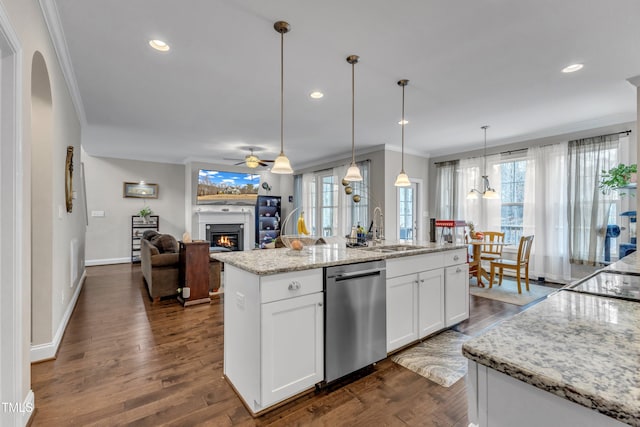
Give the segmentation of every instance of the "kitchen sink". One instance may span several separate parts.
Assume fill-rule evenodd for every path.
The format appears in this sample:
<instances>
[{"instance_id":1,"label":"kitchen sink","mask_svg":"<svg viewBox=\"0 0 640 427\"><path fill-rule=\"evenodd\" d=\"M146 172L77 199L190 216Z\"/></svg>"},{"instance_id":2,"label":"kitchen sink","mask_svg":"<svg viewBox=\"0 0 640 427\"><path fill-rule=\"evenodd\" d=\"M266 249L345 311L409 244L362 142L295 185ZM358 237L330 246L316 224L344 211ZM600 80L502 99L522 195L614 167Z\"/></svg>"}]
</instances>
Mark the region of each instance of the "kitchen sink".
<instances>
[{"instance_id":1,"label":"kitchen sink","mask_svg":"<svg viewBox=\"0 0 640 427\"><path fill-rule=\"evenodd\" d=\"M424 246L405 244L399 244L395 245L390 245L374 246L361 249L374 252L387 253L392 253L409 251L422 249L426 248Z\"/></svg>"}]
</instances>

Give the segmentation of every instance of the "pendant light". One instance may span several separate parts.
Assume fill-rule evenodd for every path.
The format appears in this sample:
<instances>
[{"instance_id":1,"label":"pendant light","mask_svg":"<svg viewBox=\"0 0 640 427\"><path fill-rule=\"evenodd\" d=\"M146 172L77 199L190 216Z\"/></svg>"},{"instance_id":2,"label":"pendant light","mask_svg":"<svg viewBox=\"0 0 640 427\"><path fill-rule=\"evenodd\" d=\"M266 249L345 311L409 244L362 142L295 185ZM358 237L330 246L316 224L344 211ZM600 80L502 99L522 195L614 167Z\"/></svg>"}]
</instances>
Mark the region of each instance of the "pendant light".
<instances>
[{"instance_id":1,"label":"pendant light","mask_svg":"<svg viewBox=\"0 0 640 427\"><path fill-rule=\"evenodd\" d=\"M288 23L283 21L279 21L274 24L274 28L281 36L281 103L280 107L281 125L281 151L277 158L274 160L274 164L271 170L272 173L281 174L292 174L293 170L289 160L284 153L284 135L284 90L284 45L284 34L290 30L290 27Z\"/></svg>"},{"instance_id":2,"label":"pendant light","mask_svg":"<svg viewBox=\"0 0 640 427\"><path fill-rule=\"evenodd\" d=\"M488 125L485 125L480 128L484 130L484 168L482 177L483 185L483 191L475 189L471 189L466 198L469 199L473 199L477 198L480 193L484 199L498 199L499 196L495 189L490 187L490 185L487 173L486 145L487 140L486 135Z\"/></svg>"},{"instance_id":3,"label":"pendant light","mask_svg":"<svg viewBox=\"0 0 640 427\"><path fill-rule=\"evenodd\" d=\"M350 166L344 179L349 182L358 181L363 181L361 173L358 167L355 162L355 140L354 135L355 101L355 64L358 62L359 58L357 55L351 55L346 58L348 63L352 65L352 161Z\"/></svg>"},{"instance_id":4,"label":"pendant light","mask_svg":"<svg viewBox=\"0 0 640 427\"><path fill-rule=\"evenodd\" d=\"M408 177L404 170L404 130L406 122L404 114L405 100L405 86L410 82L406 79L402 79L397 82L398 85L402 87L402 114L401 125L402 131L401 135L402 147L402 156L401 171L398 175L394 184L395 186L400 187L406 187L411 185Z\"/></svg>"}]
</instances>

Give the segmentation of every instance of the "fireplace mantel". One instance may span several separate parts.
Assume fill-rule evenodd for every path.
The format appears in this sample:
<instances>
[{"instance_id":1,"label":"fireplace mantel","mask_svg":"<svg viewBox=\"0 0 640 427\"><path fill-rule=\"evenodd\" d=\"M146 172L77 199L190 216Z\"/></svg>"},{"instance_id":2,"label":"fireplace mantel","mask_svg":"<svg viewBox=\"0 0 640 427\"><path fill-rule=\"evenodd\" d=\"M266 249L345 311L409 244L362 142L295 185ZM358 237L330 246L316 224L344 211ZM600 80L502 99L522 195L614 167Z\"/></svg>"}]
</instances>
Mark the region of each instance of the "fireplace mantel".
<instances>
[{"instance_id":1,"label":"fireplace mantel","mask_svg":"<svg viewBox=\"0 0 640 427\"><path fill-rule=\"evenodd\" d=\"M198 208L196 212L198 219L198 239L202 240L206 240L206 224L230 224L239 223L244 225L244 250L251 250L254 246L253 237L255 236L254 213L254 208L246 206L241 207L233 206L223 206L219 207Z\"/></svg>"}]
</instances>

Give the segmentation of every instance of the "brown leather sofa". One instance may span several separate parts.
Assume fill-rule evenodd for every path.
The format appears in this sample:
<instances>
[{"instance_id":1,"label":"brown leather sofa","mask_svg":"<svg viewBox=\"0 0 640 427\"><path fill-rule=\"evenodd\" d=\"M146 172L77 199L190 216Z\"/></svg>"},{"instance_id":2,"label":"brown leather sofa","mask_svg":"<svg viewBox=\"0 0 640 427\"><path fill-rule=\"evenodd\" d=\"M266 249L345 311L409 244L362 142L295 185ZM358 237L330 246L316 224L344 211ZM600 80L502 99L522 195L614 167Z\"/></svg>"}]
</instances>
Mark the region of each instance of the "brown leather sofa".
<instances>
[{"instance_id":1,"label":"brown leather sofa","mask_svg":"<svg viewBox=\"0 0 640 427\"><path fill-rule=\"evenodd\" d=\"M151 230L145 232L141 240L141 268L150 298L156 303L163 297L177 296L177 290L180 286L179 281L179 247L175 238L171 235L158 233ZM209 288L215 291L220 287L221 264L217 261L211 259L209 274Z\"/></svg>"}]
</instances>

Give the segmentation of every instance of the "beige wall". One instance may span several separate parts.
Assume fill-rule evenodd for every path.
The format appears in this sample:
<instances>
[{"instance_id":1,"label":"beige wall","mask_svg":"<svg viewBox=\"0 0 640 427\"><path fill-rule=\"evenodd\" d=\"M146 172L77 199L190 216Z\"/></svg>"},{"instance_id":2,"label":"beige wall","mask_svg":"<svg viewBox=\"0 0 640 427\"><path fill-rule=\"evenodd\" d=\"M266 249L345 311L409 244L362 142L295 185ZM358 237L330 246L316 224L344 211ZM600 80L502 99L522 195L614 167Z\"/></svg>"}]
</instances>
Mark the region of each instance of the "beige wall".
<instances>
[{"instance_id":1,"label":"beige wall","mask_svg":"<svg viewBox=\"0 0 640 427\"><path fill-rule=\"evenodd\" d=\"M385 155L385 232L387 240L396 240L399 238L398 231L398 188L393 185L397 176L401 170L402 156L401 152L386 150ZM419 221L419 228L416 241L428 241L428 220L425 216L428 204L427 201L429 184L428 177L428 158L410 154L404 153L404 168L411 181L418 183L418 195L417 200L419 204L417 210L417 214Z\"/></svg>"},{"instance_id":2,"label":"beige wall","mask_svg":"<svg viewBox=\"0 0 640 427\"><path fill-rule=\"evenodd\" d=\"M96 157L85 154L83 158L87 192L87 207L89 218L87 233L86 253L87 265L91 265L130 262L131 246L131 216L136 215L143 206L148 205L155 215L160 215L160 232L170 234L180 240L186 230L183 206L185 202L185 165ZM123 198L123 182L137 182L142 181L158 184L158 199ZM103 217L91 216L98 211L105 212Z\"/></svg>"},{"instance_id":3,"label":"beige wall","mask_svg":"<svg viewBox=\"0 0 640 427\"><path fill-rule=\"evenodd\" d=\"M72 239L78 241L82 251L85 230L83 217L80 210L57 215L57 205L64 205L64 168L67 145L72 145L76 151L76 165L80 160L80 124L72 102L37 0L2 0L2 4L19 39L21 51L20 63L21 73L19 77L21 86L17 88L21 105L21 114L22 163L19 167L23 186L22 193L16 195L23 212L23 226L19 233L22 245L21 283L17 284L23 291L19 298L21 309L22 337L21 342L23 358L16 362L16 366L7 366L3 368L19 372L19 399L26 399L30 393L30 370L29 355L31 351L31 327L38 331L39 341L34 343L49 346L63 334L65 317L72 310L72 299L79 287L80 276L72 283L70 279L74 276L70 270L72 264L83 270L83 259L78 259L71 263L69 246ZM38 172L32 166L32 100L31 92L32 58L36 51L41 52L47 67L51 91L52 115L50 142L51 153L49 166L51 171L51 201L42 207L44 228L41 232L51 234L52 248L42 261L47 265L51 265L50 300L45 302L50 313L37 324L31 325L31 288L32 284L31 265L37 270L40 259L31 259L32 246L39 241L35 235L32 244L31 221L32 209L31 200L47 196L39 193L37 188L31 188L31 174ZM78 174L74 175L74 187L78 188ZM84 203L79 198L75 203Z\"/></svg>"}]
</instances>

